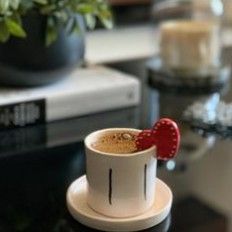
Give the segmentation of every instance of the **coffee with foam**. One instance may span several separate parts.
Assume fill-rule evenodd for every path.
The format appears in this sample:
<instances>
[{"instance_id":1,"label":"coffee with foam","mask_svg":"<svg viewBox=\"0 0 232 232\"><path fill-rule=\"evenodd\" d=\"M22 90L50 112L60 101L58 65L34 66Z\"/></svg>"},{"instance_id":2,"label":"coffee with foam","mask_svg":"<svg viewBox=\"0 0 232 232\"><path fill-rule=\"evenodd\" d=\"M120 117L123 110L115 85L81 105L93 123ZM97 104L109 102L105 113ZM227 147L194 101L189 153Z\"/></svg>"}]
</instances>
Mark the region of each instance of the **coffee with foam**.
<instances>
[{"instance_id":1,"label":"coffee with foam","mask_svg":"<svg viewBox=\"0 0 232 232\"><path fill-rule=\"evenodd\" d=\"M135 143L138 133L124 130L121 131L107 132L106 132L98 136L94 142L91 145L94 149L105 153L124 154L130 154L138 151L137 150L136 143Z\"/></svg>"}]
</instances>

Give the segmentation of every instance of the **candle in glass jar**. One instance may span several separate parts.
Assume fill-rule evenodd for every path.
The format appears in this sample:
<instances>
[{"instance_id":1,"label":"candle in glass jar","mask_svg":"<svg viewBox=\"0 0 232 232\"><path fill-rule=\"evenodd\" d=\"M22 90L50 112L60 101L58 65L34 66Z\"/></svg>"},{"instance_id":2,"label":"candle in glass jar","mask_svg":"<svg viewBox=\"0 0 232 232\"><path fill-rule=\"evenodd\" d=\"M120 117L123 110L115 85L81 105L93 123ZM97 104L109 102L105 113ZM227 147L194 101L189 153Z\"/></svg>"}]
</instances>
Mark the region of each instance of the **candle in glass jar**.
<instances>
[{"instance_id":1,"label":"candle in glass jar","mask_svg":"<svg viewBox=\"0 0 232 232\"><path fill-rule=\"evenodd\" d=\"M162 23L160 29L161 35L160 52L163 64L166 68L174 70L183 71L191 73L197 73L202 74L207 73L208 70L213 67L217 67L219 62L220 56L219 28L218 24L211 22L206 21L180 20L175 21L170 21Z\"/></svg>"}]
</instances>

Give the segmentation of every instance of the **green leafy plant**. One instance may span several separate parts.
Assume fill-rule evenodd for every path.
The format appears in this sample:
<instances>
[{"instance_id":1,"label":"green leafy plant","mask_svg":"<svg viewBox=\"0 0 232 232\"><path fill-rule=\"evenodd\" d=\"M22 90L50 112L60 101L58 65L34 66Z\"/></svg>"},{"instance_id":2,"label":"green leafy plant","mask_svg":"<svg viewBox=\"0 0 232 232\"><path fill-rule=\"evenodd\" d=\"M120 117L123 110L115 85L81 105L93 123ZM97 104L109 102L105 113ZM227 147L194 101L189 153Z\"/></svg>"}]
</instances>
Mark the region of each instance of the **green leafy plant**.
<instances>
[{"instance_id":1,"label":"green leafy plant","mask_svg":"<svg viewBox=\"0 0 232 232\"><path fill-rule=\"evenodd\" d=\"M87 26L91 29L95 27L96 22L97 18L102 22L105 27L110 28L112 27L112 15L106 0L0 0L0 42L6 42L12 36L22 38L26 38L27 34L23 27L22 19L28 12L32 11L36 11L41 15L46 17L47 22L46 31L46 36L45 41L47 46L51 44L57 39L59 29L62 27L65 28L66 32L71 34L79 31L79 26L78 21L76 15L78 14L82 15L85 19Z\"/></svg>"}]
</instances>

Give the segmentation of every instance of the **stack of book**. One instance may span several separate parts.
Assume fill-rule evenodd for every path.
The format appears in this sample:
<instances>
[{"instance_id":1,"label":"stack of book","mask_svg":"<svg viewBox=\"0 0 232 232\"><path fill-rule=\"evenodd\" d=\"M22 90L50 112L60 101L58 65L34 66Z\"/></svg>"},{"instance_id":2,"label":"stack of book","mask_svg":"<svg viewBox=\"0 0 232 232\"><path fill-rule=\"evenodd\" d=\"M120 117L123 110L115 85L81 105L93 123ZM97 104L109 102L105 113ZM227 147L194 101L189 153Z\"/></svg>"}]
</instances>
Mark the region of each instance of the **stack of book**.
<instances>
[{"instance_id":1,"label":"stack of book","mask_svg":"<svg viewBox=\"0 0 232 232\"><path fill-rule=\"evenodd\" d=\"M40 123L49 122L91 114L99 112L106 111L138 105L140 101L140 82L134 77L109 68L98 66L81 69L76 69L67 77L63 79L63 80L52 85L40 87L20 89L10 88L0 88L0 129L23 127Z\"/></svg>"}]
</instances>

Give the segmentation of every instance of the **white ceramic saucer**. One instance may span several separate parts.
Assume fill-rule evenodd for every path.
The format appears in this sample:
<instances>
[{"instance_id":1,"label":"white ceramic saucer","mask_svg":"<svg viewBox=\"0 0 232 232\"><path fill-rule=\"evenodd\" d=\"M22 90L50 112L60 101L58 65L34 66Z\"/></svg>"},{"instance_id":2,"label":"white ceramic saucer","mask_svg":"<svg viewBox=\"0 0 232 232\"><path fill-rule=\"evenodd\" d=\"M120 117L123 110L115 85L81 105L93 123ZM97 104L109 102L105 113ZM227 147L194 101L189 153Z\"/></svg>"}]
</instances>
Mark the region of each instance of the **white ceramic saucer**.
<instances>
[{"instance_id":1,"label":"white ceramic saucer","mask_svg":"<svg viewBox=\"0 0 232 232\"><path fill-rule=\"evenodd\" d=\"M113 218L102 215L96 212L90 208L87 204L86 198L87 190L87 183L86 176L82 176L72 183L68 189L67 194L67 203L68 209L71 214L76 220L85 225L92 228L105 231L137 231L146 229L154 226L158 224L164 220L168 215L170 211L172 203L172 193L169 187L162 181L157 178L156 189L156 193L155 202L152 208L143 214L134 217L126 218Z\"/></svg>"}]
</instances>

